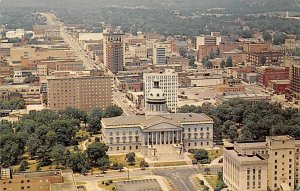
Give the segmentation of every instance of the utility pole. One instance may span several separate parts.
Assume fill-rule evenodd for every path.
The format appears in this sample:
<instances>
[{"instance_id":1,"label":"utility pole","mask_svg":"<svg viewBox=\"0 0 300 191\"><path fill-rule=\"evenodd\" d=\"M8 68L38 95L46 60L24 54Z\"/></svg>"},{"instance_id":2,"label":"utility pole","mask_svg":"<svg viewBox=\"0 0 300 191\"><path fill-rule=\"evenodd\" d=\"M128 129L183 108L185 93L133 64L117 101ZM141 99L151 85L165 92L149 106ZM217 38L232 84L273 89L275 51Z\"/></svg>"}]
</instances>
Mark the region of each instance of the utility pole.
<instances>
[{"instance_id":1,"label":"utility pole","mask_svg":"<svg viewBox=\"0 0 300 191\"><path fill-rule=\"evenodd\" d=\"M129 168L127 168L128 170L128 181L129 179Z\"/></svg>"}]
</instances>

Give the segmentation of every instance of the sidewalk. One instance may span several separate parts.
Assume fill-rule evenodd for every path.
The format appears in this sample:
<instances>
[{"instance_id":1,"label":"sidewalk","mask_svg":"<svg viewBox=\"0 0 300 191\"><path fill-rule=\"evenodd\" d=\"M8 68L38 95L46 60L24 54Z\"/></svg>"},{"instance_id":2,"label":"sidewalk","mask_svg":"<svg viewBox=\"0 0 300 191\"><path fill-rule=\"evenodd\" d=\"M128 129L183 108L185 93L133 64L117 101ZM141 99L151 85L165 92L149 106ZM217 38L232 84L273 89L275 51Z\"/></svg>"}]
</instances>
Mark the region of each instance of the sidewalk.
<instances>
[{"instance_id":1,"label":"sidewalk","mask_svg":"<svg viewBox=\"0 0 300 191\"><path fill-rule=\"evenodd\" d=\"M194 177L198 177L199 179L204 181L204 185L209 187L209 191L214 191L214 190L210 185L202 174L198 174Z\"/></svg>"}]
</instances>

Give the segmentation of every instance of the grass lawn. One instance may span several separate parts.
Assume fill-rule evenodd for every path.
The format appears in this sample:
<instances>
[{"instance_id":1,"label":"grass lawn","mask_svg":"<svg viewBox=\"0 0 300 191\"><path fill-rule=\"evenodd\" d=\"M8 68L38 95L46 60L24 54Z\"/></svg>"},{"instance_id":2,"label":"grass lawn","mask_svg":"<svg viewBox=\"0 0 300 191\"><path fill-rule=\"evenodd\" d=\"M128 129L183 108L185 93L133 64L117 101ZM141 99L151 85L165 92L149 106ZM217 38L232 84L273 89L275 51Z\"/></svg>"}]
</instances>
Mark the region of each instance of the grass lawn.
<instances>
[{"instance_id":1,"label":"grass lawn","mask_svg":"<svg viewBox=\"0 0 300 191\"><path fill-rule=\"evenodd\" d=\"M210 160L212 161L217 158L223 155L223 147L219 146L221 148L217 150L208 150L208 155Z\"/></svg>"},{"instance_id":2,"label":"grass lawn","mask_svg":"<svg viewBox=\"0 0 300 191\"><path fill-rule=\"evenodd\" d=\"M212 188L215 188L216 186L217 176L215 175L206 175L204 176L205 178Z\"/></svg>"},{"instance_id":3,"label":"grass lawn","mask_svg":"<svg viewBox=\"0 0 300 191\"><path fill-rule=\"evenodd\" d=\"M83 130L79 130L76 134L75 136L77 137L81 137L85 136L90 137L90 135L87 131Z\"/></svg>"},{"instance_id":4,"label":"grass lawn","mask_svg":"<svg viewBox=\"0 0 300 191\"><path fill-rule=\"evenodd\" d=\"M184 165L188 164L184 161L178 161L174 162L164 162L154 163L154 167L170 166L172 166Z\"/></svg>"},{"instance_id":5,"label":"grass lawn","mask_svg":"<svg viewBox=\"0 0 300 191\"><path fill-rule=\"evenodd\" d=\"M194 156L195 155L191 154L186 155L192 160L195 160Z\"/></svg>"},{"instance_id":6,"label":"grass lawn","mask_svg":"<svg viewBox=\"0 0 300 191\"><path fill-rule=\"evenodd\" d=\"M140 162L144 159L143 158L135 157L136 162L135 163L134 165L128 165L127 161L125 160L125 156L127 155L109 155L109 161L112 163L117 162L124 165L124 167L131 168L137 168L141 167L139 166Z\"/></svg>"}]
</instances>

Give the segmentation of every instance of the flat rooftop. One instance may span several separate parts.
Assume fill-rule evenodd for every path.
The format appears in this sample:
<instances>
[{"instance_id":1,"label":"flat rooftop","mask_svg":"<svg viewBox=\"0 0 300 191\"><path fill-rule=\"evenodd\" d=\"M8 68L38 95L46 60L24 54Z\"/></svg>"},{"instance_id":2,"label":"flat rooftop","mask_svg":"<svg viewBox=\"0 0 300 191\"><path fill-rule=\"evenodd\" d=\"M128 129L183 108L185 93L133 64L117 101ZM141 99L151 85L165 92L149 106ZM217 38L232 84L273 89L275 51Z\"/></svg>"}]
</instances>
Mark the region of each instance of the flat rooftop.
<instances>
[{"instance_id":1,"label":"flat rooftop","mask_svg":"<svg viewBox=\"0 0 300 191\"><path fill-rule=\"evenodd\" d=\"M295 139L293 137L286 135L282 136L269 136L268 138L272 139L270 140L280 141L292 139Z\"/></svg>"},{"instance_id":2,"label":"flat rooftop","mask_svg":"<svg viewBox=\"0 0 300 191\"><path fill-rule=\"evenodd\" d=\"M230 154L230 156L231 156L237 160L237 161L244 162L258 162L260 161L268 163L267 162L263 157L262 157L258 155L241 155L237 153L234 149L234 147L225 147L223 148L227 150L226 152Z\"/></svg>"},{"instance_id":3,"label":"flat rooftop","mask_svg":"<svg viewBox=\"0 0 300 191\"><path fill-rule=\"evenodd\" d=\"M266 147L266 142L243 142L239 143L237 142L236 144L238 147L244 149L251 148L255 147L253 148L262 148Z\"/></svg>"}]
</instances>

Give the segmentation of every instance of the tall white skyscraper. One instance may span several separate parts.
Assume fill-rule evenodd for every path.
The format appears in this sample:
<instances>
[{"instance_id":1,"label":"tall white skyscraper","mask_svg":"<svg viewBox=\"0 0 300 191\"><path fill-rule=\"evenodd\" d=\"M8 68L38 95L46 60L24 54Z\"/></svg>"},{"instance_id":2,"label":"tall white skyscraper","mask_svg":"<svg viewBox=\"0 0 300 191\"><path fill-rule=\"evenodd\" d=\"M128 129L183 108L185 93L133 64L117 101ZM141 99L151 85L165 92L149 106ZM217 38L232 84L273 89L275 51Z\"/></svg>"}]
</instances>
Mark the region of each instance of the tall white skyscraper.
<instances>
[{"instance_id":1,"label":"tall white skyscraper","mask_svg":"<svg viewBox=\"0 0 300 191\"><path fill-rule=\"evenodd\" d=\"M167 106L168 110L172 112L176 112L177 107L178 93L178 74L172 69L166 69L164 73L145 73L143 77L144 87L144 92L145 100L147 100L149 92L153 88L154 80L158 80L159 82L160 87L163 91L165 94L167 101Z\"/></svg>"}]
</instances>

